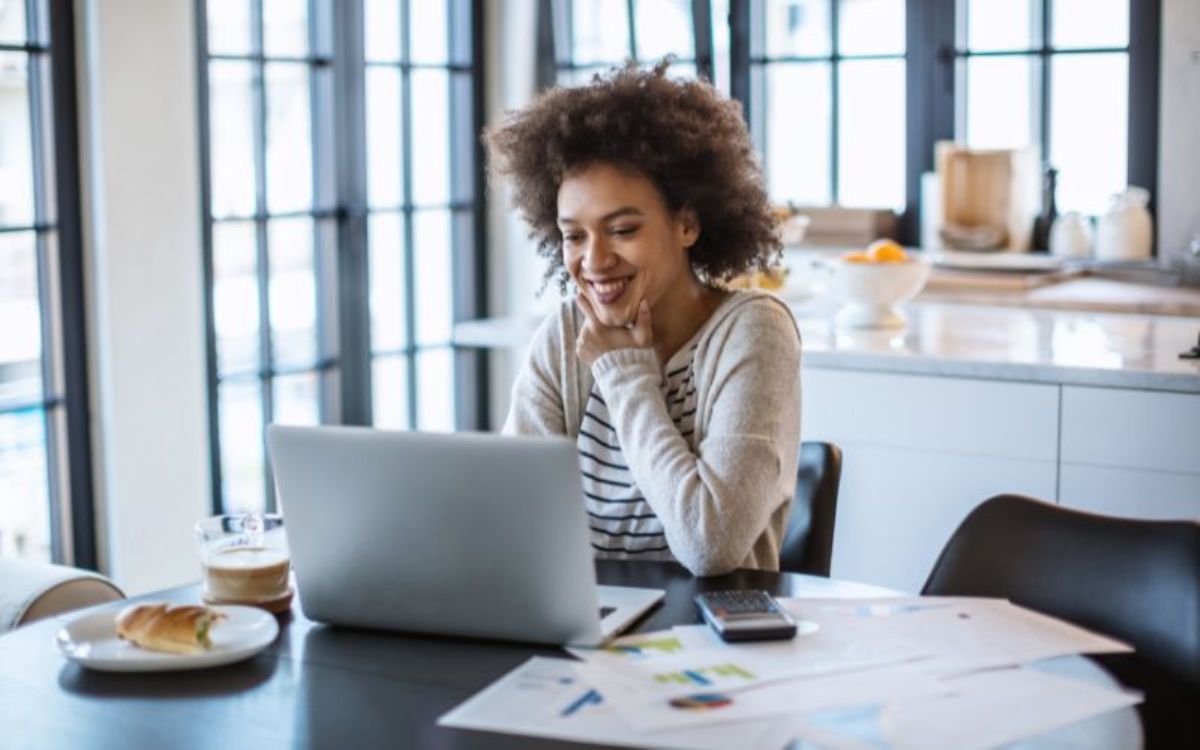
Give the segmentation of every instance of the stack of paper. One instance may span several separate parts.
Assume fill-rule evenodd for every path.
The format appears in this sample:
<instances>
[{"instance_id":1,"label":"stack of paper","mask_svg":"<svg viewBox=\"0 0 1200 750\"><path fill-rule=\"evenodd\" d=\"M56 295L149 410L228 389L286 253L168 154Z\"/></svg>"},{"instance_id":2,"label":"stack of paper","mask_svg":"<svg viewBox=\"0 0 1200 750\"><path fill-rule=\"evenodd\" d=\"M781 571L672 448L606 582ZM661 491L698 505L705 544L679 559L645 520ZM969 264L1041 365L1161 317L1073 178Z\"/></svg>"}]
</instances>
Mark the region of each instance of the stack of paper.
<instances>
[{"instance_id":1,"label":"stack of paper","mask_svg":"<svg viewBox=\"0 0 1200 750\"><path fill-rule=\"evenodd\" d=\"M782 599L781 604L801 622L800 635L792 640L733 645L723 642L705 626L695 625L623 638L603 650L570 650L580 661L534 658L439 720L448 726L632 746L685 747L783 747L797 740L821 747L988 747L1033 736L1138 702L1139 696L1078 680L1045 674L1019 665L1063 655L1128 651L1127 645L999 600L955 598L866 599Z\"/></svg>"}]
</instances>

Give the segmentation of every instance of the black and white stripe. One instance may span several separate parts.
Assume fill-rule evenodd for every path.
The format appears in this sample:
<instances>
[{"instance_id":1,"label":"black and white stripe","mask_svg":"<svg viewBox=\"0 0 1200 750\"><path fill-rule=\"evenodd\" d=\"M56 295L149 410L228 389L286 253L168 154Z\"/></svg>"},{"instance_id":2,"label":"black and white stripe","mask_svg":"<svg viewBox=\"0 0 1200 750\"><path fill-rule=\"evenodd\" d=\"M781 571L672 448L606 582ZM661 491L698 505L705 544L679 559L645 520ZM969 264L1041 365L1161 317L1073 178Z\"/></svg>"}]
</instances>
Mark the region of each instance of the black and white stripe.
<instances>
[{"instance_id":1,"label":"black and white stripe","mask_svg":"<svg viewBox=\"0 0 1200 750\"><path fill-rule=\"evenodd\" d=\"M638 488L620 446L618 431L605 399L594 387L586 402L577 442L585 506L589 521L592 546L602 557L673 560L662 524ZM662 395L668 414L684 438L693 445L696 408L696 389L692 368L695 349L694 345L677 353L668 364L662 388Z\"/></svg>"}]
</instances>

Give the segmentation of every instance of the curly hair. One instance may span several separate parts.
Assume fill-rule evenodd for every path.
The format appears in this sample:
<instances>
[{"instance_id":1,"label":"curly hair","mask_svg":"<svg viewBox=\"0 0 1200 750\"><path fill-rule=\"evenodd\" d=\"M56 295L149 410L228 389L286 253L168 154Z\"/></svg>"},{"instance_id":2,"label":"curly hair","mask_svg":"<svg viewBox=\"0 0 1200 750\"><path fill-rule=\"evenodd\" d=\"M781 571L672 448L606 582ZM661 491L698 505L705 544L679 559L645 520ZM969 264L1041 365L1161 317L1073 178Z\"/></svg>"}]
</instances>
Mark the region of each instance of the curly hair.
<instances>
[{"instance_id":1,"label":"curly hair","mask_svg":"<svg viewBox=\"0 0 1200 750\"><path fill-rule=\"evenodd\" d=\"M564 291L569 280L564 266L561 234L557 224L557 194L565 175L593 163L608 163L643 174L655 185L670 210L692 209L700 221L700 237L689 252L689 261L697 276L708 284L754 269L764 270L779 257L781 248L762 176L738 103L722 97L708 82L668 78L668 58L647 71L631 63L594 76L588 85L551 89L526 108L508 114L504 122L484 133L494 171L512 179L515 205L530 228L540 254L547 262L544 283L557 276Z\"/></svg>"}]
</instances>

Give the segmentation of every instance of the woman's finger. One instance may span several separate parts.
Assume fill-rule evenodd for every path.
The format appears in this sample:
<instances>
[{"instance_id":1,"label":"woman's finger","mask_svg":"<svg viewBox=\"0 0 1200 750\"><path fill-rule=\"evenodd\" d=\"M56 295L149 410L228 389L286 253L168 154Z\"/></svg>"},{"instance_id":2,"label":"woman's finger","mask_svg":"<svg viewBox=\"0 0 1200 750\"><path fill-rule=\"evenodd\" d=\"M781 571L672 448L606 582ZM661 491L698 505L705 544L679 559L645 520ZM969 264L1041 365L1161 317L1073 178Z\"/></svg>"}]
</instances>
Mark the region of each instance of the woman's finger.
<instances>
[{"instance_id":1,"label":"woman's finger","mask_svg":"<svg viewBox=\"0 0 1200 750\"><path fill-rule=\"evenodd\" d=\"M639 346L645 347L651 345L653 338L651 322L651 315L649 305L647 301L643 299L639 306L632 333L635 343Z\"/></svg>"}]
</instances>

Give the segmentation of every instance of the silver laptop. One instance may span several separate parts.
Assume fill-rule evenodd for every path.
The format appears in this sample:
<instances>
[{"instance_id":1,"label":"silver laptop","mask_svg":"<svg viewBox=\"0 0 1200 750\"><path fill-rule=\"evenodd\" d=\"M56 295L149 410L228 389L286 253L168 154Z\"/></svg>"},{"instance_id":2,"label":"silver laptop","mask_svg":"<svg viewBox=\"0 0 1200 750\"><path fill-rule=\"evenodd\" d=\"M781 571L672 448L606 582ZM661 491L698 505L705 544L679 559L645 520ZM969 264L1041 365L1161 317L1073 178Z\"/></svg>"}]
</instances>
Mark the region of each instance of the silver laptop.
<instances>
[{"instance_id":1,"label":"silver laptop","mask_svg":"<svg viewBox=\"0 0 1200 750\"><path fill-rule=\"evenodd\" d=\"M662 590L597 586L575 445L566 438L505 437L480 433L437 434L344 427L289 427L270 425L267 438L303 613L312 620L333 624L564 645L601 646L663 598Z\"/></svg>"}]
</instances>

